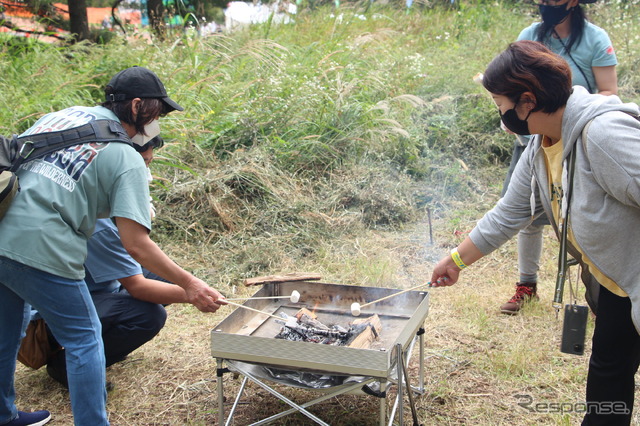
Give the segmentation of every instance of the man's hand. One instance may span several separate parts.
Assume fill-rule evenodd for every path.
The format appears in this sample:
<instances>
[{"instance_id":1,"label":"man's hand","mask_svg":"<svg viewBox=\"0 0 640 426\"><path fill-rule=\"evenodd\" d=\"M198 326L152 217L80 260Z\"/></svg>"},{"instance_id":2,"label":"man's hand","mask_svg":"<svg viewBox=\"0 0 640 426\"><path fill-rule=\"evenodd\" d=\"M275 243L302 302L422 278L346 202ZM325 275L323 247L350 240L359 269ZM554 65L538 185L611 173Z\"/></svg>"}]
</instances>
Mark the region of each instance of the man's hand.
<instances>
[{"instance_id":1,"label":"man's hand","mask_svg":"<svg viewBox=\"0 0 640 426\"><path fill-rule=\"evenodd\" d=\"M190 303L203 312L216 312L221 306L226 304L223 299L223 296L218 291L211 287L201 280L195 277L185 288L187 295L188 302Z\"/></svg>"}]
</instances>

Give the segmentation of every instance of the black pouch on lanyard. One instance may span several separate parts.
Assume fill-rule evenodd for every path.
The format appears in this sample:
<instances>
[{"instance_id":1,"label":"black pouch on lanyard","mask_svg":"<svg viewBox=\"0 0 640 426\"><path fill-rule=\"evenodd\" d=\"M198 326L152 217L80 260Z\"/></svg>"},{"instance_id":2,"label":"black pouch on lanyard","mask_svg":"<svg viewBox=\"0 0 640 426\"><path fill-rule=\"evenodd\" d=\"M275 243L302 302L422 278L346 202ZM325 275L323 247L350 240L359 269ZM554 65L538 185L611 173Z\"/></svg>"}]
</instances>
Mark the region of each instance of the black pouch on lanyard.
<instances>
[{"instance_id":1,"label":"black pouch on lanyard","mask_svg":"<svg viewBox=\"0 0 640 426\"><path fill-rule=\"evenodd\" d=\"M588 307L574 304L565 304L563 327L560 351L568 354L583 355L584 351L587 321L589 309Z\"/></svg>"}]
</instances>

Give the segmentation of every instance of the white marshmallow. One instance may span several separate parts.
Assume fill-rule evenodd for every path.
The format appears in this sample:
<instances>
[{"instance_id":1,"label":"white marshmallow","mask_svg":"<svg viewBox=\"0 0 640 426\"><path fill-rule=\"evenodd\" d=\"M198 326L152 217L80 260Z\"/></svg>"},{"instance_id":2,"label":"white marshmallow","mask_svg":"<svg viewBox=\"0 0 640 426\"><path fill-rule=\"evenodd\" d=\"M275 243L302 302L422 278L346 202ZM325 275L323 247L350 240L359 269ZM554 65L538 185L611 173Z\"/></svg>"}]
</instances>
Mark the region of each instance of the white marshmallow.
<instances>
[{"instance_id":1,"label":"white marshmallow","mask_svg":"<svg viewBox=\"0 0 640 426\"><path fill-rule=\"evenodd\" d=\"M361 313L361 307L359 303L355 302L351 304L351 314L354 316L359 316Z\"/></svg>"},{"instance_id":2,"label":"white marshmallow","mask_svg":"<svg viewBox=\"0 0 640 426\"><path fill-rule=\"evenodd\" d=\"M298 302L300 299L300 294L298 291L294 290L291 295L290 297L290 301L293 303L298 303Z\"/></svg>"}]
</instances>

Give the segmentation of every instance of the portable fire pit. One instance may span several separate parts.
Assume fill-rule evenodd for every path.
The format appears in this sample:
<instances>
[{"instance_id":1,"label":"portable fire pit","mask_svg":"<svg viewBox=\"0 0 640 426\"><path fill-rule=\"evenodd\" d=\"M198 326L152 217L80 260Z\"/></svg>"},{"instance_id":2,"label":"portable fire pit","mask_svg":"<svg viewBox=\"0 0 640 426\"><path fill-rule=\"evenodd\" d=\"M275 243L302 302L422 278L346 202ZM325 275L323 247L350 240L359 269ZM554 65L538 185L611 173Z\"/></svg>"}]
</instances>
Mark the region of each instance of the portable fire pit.
<instances>
[{"instance_id":1,"label":"portable fire pit","mask_svg":"<svg viewBox=\"0 0 640 426\"><path fill-rule=\"evenodd\" d=\"M428 291L410 291L365 307L358 318L352 315L350 307L355 302L362 304L397 293L398 289L353 286L303 281L268 283L243 304L246 308L237 308L212 330L211 337L212 356L217 359L219 425L230 424L248 380L257 384L293 408L255 423L264 424L295 412L300 412L319 424L329 425L306 409L311 405L345 393L365 393L380 398L379 425L385 425L387 406L387 392L391 386L397 386L397 394L389 419L390 426L398 410L401 425L404 394L408 397L415 423L417 422L413 394L422 394L424 378L424 324L428 311ZM319 325L312 322L311 329L322 329L318 342L298 340L288 334L300 334L291 330L301 325L291 320L303 307L316 314ZM230 370L241 374L244 378L225 424L223 377ZM297 387L323 393L320 397L302 404L296 404L278 392L268 382ZM360 336L361 332L353 324L356 320L366 322L375 317L379 319L378 330L368 324L373 338L369 338L365 347L346 346L338 341L341 334L345 342L353 341L353 336L344 336L345 331ZM415 342L419 340L419 386L411 386L407 371L407 365ZM296 304L286 299L263 299L267 297L291 295L294 290L301 294Z\"/></svg>"}]
</instances>

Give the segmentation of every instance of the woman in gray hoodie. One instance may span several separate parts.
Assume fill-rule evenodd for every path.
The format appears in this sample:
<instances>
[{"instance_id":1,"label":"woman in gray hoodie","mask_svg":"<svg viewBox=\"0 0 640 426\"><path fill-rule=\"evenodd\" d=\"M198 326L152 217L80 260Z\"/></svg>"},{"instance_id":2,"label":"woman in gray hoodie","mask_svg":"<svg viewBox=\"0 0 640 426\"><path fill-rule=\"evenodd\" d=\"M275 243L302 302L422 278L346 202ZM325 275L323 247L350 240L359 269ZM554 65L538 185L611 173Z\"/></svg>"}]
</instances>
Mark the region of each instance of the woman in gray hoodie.
<instances>
[{"instance_id":1,"label":"woman in gray hoodie","mask_svg":"<svg viewBox=\"0 0 640 426\"><path fill-rule=\"evenodd\" d=\"M640 122L636 118L640 113L638 106L630 103L623 104L617 96L593 95L580 86L571 87L571 72L567 62L538 42L520 41L513 43L490 63L484 75L483 85L490 92L505 126L515 133L536 135L525 151L515 170L507 193L479 222L467 238L435 266L431 279L434 286L452 285L457 281L461 270L499 247L543 213L549 217L556 234L560 236L562 223L567 222L567 251L580 263L582 280L587 288L587 299L596 316L586 391L587 410L583 424L630 424L634 398L634 376L640 362L640 264L637 260L637 243L640 239ZM575 157L575 171L571 180L567 170L571 156ZM573 194L569 203L566 198L572 180Z\"/></svg>"}]
</instances>

